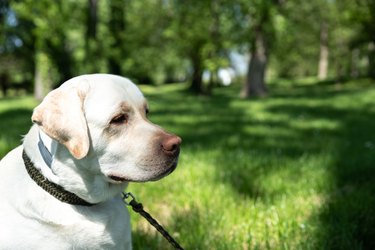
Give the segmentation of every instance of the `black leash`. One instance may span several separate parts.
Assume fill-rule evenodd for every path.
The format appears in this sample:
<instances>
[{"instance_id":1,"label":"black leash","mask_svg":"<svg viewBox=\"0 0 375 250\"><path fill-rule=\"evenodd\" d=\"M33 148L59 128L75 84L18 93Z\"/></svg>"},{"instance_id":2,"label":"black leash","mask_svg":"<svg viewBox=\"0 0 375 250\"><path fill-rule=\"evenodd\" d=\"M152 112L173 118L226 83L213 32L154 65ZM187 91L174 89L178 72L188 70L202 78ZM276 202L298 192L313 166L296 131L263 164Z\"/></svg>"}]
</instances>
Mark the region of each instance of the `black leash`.
<instances>
[{"instance_id":1,"label":"black leash","mask_svg":"<svg viewBox=\"0 0 375 250\"><path fill-rule=\"evenodd\" d=\"M176 249L178 249L183 250L183 249L176 241L159 223L148 213L143 209L143 207L142 203L138 203L132 193L128 192L129 193L122 193L122 198L125 204L132 207L133 210L143 216L152 226L156 228L169 243ZM131 200L129 203L127 200L130 196Z\"/></svg>"}]
</instances>

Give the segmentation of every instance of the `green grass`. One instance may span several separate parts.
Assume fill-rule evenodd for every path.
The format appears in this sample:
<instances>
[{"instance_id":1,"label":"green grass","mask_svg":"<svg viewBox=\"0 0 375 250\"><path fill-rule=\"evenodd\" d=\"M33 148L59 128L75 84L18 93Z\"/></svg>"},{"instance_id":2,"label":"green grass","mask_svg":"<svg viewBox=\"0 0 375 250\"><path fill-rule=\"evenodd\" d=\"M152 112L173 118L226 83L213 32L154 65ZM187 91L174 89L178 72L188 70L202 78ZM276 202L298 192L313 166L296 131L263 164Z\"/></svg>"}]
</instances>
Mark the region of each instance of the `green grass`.
<instances>
[{"instance_id":1,"label":"green grass","mask_svg":"<svg viewBox=\"0 0 375 250\"><path fill-rule=\"evenodd\" d=\"M31 116L33 107L38 103L30 97L13 97L9 98L0 98L0 159L9 151L20 144L22 139L22 135L25 135L29 129L31 125Z\"/></svg>"},{"instance_id":2,"label":"green grass","mask_svg":"<svg viewBox=\"0 0 375 250\"><path fill-rule=\"evenodd\" d=\"M341 84L317 83L310 81L284 82L270 85L270 94L267 98L244 100L236 98L239 90L235 87L216 89L213 97L195 97L184 91L185 85L171 85L159 87L141 86L150 103L150 120L183 137L183 141L179 166L173 174L158 182L141 184L131 184L128 189L135 194L149 212L159 220L186 249L375 249L375 83L364 79ZM19 135L25 133L30 122L31 107L35 104L30 98L0 100L0 156L19 141ZM137 214L131 213L133 225L134 249L171 249L166 241Z\"/></svg>"}]
</instances>

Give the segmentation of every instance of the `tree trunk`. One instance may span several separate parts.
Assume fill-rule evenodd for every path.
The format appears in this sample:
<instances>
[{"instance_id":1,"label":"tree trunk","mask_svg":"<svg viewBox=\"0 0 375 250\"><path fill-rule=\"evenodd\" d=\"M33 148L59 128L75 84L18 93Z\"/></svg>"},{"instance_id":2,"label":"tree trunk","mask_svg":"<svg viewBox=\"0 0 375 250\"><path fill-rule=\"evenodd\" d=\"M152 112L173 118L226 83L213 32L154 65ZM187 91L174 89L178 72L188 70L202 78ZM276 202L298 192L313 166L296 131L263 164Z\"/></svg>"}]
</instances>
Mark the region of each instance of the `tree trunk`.
<instances>
[{"instance_id":1,"label":"tree trunk","mask_svg":"<svg viewBox=\"0 0 375 250\"><path fill-rule=\"evenodd\" d=\"M54 67L58 72L59 78L57 83L62 83L66 81L74 76L73 71L75 68L74 66L75 62L73 58L72 52L69 48L65 32L61 30L55 36L60 38L59 39L61 43L58 45L53 44L52 39L46 39L45 44L46 42L46 47L45 51L47 55L52 55L49 60L51 65L53 63Z\"/></svg>"},{"instance_id":2,"label":"tree trunk","mask_svg":"<svg viewBox=\"0 0 375 250\"><path fill-rule=\"evenodd\" d=\"M263 35L262 30L258 27L255 34L255 42L252 48L251 57L249 63L247 77L244 83L240 96L243 98L247 98L251 96L263 96L267 94L267 89L265 83L265 74L267 62L267 50Z\"/></svg>"},{"instance_id":3,"label":"tree trunk","mask_svg":"<svg viewBox=\"0 0 375 250\"><path fill-rule=\"evenodd\" d=\"M97 8L98 0L88 0L88 7L87 26L87 35L86 33L87 38L96 39L97 27Z\"/></svg>"},{"instance_id":4,"label":"tree trunk","mask_svg":"<svg viewBox=\"0 0 375 250\"><path fill-rule=\"evenodd\" d=\"M86 59L89 63L87 64L88 68L87 71L90 72L95 72L99 70L98 63L98 53L99 49L96 47L98 47L97 38L97 31L98 15L97 17L98 9L98 0L88 0L88 9L86 29L85 49L86 55Z\"/></svg>"},{"instance_id":5,"label":"tree trunk","mask_svg":"<svg viewBox=\"0 0 375 250\"><path fill-rule=\"evenodd\" d=\"M121 62L126 58L125 43L124 39L125 29L126 24L125 21L125 15L124 6L125 2L122 0L111 0L110 3L110 7L111 15L109 29L113 38L114 38L111 47L111 52L108 59L110 73L114 74L121 75L122 71Z\"/></svg>"},{"instance_id":6,"label":"tree trunk","mask_svg":"<svg viewBox=\"0 0 375 250\"><path fill-rule=\"evenodd\" d=\"M353 48L351 52L351 70L350 74L352 78L358 78L360 74L359 71L358 64L359 66L360 54L360 50L357 48Z\"/></svg>"},{"instance_id":7,"label":"tree trunk","mask_svg":"<svg viewBox=\"0 0 375 250\"><path fill-rule=\"evenodd\" d=\"M9 85L9 79L8 74L6 71L4 72L0 75L0 84L3 95L5 97L7 96L7 92Z\"/></svg>"},{"instance_id":8,"label":"tree trunk","mask_svg":"<svg viewBox=\"0 0 375 250\"><path fill-rule=\"evenodd\" d=\"M207 95L211 95L213 91L214 88L218 85L219 81L218 73L218 69L216 69L211 71L210 70L209 81L207 86L206 93Z\"/></svg>"},{"instance_id":9,"label":"tree trunk","mask_svg":"<svg viewBox=\"0 0 375 250\"><path fill-rule=\"evenodd\" d=\"M192 76L192 80L190 88L191 91L197 94L201 94L204 93L202 76L203 72L202 60L199 54L199 50L194 52L193 51L193 55L191 55L191 59L193 70Z\"/></svg>"},{"instance_id":10,"label":"tree trunk","mask_svg":"<svg viewBox=\"0 0 375 250\"><path fill-rule=\"evenodd\" d=\"M371 78L375 79L375 41L373 41L369 43L368 48L368 74Z\"/></svg>"},{"instance_id":11,"label":"tree trunk","mask_svg":"<svg viewBox=\"0 0 375 250\"><path fill-rule=\"evenodd\" d=\"M319 80L323 80L327 78L328 70L328 65L329 57L328 59L329 54L328 41L328 25L326 21L322 21L320 29L320 52L319 59L318 74L318 78Z\"/></svg>"},{"instance_id":12,"label":"tree trunk","mask_svg":"<svg viewBox=\"0 0 375 250\"><path fill-rule=\"evenodd\" d=\"M35 70L34 91L34 96L37 100L41 101L47 93L51 90L52 86L52 82L49 70L50 70L51 66L51 63L48 57L44 52L38 51L37 50L35 57Z\"/></svg>"},{"instance_id":13,"label":"tree trunk","mask_svg":"<svg viewBox=\"0 0 375 250\"><path fill-rule=\"evenodd\" d=\"M222 40L220 27L220 4L218 0L211 0L211 4L210 11L212 15L213 22L210 28L210 39L212 43L213 47L212 46L212 51L208 53L208 58L218 58L222 49ZM218 82L218 72L220 68L220 63L215 62L208 68L209 72L209 81L207 86L204 91L206 95L211 95L214 88Z\"/></svg>"}]
</instances>

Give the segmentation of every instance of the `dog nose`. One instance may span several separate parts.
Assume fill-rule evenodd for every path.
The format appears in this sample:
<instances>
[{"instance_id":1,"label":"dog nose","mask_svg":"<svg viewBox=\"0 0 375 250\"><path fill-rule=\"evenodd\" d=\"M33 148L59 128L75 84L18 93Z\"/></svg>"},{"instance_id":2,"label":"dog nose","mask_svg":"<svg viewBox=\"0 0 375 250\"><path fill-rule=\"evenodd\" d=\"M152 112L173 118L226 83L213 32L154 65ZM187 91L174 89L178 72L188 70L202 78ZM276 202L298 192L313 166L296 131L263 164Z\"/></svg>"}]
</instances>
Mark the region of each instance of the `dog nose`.
<instances>
[{"instance_id":1,"label":"dog nose","mask_svg":"<svg viewBox=\"0 0 375 250\"><path fill-rule=\"evenodd\" d=\"M179 151L179 147L182 141L180 137L174 135L170 135L164 139L161 143L162 148L165 153L170 154L174 154Z\"/></svg>"}]
</instances>

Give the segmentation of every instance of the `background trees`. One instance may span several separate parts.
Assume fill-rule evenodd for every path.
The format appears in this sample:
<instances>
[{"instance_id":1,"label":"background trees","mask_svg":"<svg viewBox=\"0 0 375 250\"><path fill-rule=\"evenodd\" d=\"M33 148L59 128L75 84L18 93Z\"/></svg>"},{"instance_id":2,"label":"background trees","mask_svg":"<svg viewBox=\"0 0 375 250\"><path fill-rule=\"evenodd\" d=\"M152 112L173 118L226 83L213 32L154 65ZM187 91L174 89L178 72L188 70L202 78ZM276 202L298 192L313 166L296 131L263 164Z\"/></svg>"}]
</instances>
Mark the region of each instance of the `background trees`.
<instances>
[{"instance_id":1,"label":"background trees","mask_svg":"<svg viewBox=\"0 0 375 250\"><path fill-rule=\"evenodd\" d=\"M275 42L275 17L277 17L277 7L282 2L274 1L244 1L242 8L244 11L243 15L247 21L247 33L246 31L247 42L250 52L251 58L249 62L247 75L240 95L245 98L251 95L258 96L262 96L266 94L267 90L265 83L265 79L266 69L271 51L272 47Z\"/></svg>"},{"instance_id":2,"label":"background trees","mask_svg":"<svg viewBox=\"0 0 375 250\"><path fill-rule=\"evenodd\" d=\"M230 56L235 50L250 57L247 74L243 78L242 97L265 95L267 91L266 83L269 77L291 77L318 76L320 80L337 79L367 75L375 78L375 3L367 0L320 1L250 0L209 0L175 1L167 0L111 1L87 0L67 1L33 0L14 1L0 0L0 82L3 90L16 85L33 86L36 98L40 98L49 90L74 75L96 72L106 72L125 75L137 82L159 84L178 81L189 81L191 90L197 93L210 93L219 80L218 73L220 69L230 67L233 63ZM209 76L206 83L203 78L204 74Z\"/></svg>"}]
</instances>

